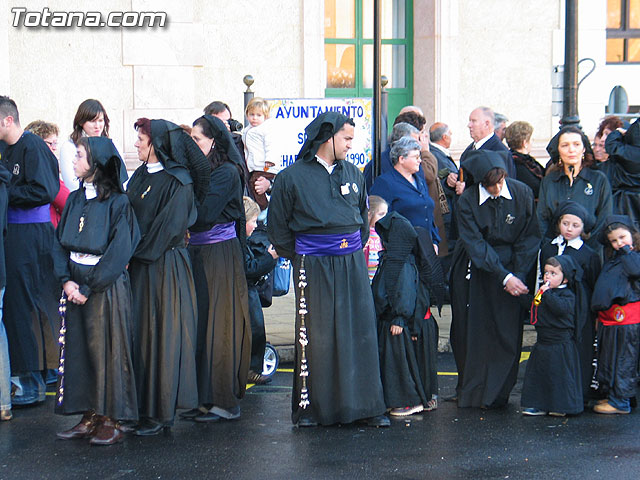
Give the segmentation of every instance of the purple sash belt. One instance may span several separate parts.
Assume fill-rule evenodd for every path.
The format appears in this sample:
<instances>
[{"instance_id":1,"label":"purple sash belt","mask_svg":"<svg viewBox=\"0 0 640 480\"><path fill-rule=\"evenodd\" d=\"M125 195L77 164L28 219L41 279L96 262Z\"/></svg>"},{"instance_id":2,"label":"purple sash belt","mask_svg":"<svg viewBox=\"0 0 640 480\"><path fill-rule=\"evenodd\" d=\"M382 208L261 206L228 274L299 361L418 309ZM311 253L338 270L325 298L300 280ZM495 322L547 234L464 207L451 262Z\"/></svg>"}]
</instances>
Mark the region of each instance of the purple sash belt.
<instances>
[{"instance_id":1,"label":"purple sash belt","mask_svg":"<svg viewBox=\"0 0 640 480\"><path fill-rule=\"evenodd\" d=\"M190 238L189 243L196 246L214 244L236 238L235 222L230 222L228 223L214 225L210 230L202 232L190 232Z\"/></svg>"},{"instance_id":2,"label":"purple sash belt","mask_svg":"<svg viewBox=\"0 0 640 480\"><path fill-rule=\"evenodd\" d=\"M350 254L362 249L360 230L349 234L296 234L295 249L296 253L301 255L322 256L333 256Z\"/></svg>"},{"instance_id":3,"label":"purple sash belt","mask_svg":"<svg viewBox=\"0 0 640 480\"><path fill-rule=\"evenodd\" d=\"M45 223L47 222L51 222L50 209L49 204L27 209L15 207L8 207L7 214L7 222L11 224Z\"/></svg>"}]
</instances>

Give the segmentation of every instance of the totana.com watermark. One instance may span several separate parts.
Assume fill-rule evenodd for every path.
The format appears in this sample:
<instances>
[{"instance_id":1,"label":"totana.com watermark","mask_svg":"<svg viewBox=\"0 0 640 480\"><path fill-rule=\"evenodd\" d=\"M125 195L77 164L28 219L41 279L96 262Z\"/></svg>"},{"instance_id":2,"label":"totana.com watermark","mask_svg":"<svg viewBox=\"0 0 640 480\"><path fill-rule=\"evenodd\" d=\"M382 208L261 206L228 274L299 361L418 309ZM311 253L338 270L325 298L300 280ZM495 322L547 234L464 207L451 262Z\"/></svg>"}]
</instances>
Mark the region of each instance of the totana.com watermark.
<instances>
[{"instance_id":1,"label":"totana.com watermark","mask_svg":"<svg viewBox=\"0 0 640 480\"><path fill-rule=\"evenodd\" d=\"M51 11L46 7L39 11L29 11L24 7L15 7L10 10L13 14L13 27L52 27L59 28L82 27L106 27L119 28L164 27L167 21L167 12L129 12L116 11L105 14L98 12L60 11Z\"/></svg>"}]
</instances>

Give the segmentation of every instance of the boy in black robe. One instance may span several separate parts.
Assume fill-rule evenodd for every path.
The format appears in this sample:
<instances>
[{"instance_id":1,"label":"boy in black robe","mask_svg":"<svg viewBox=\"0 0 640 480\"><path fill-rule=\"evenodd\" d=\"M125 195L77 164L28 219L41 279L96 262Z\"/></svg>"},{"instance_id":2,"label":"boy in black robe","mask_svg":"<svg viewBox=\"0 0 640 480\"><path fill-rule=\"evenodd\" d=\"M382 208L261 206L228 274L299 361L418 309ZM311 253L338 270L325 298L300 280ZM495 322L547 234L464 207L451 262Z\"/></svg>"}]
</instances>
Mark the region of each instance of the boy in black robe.
<instances>
[{"instance_id":1,"label":"boy in black robe","mask_svg":"<svg viewBox=\"0 0 640 480\"><path fill-rule=\"evenodd\" d=\"M535 263L540 240L532 190L523 183L506 177L504 158L509 154L482 150L469 153L464 167L474 178L483 180L466 189L459 199L456 210L459 239L453 257L450 284L452 312L451 341L458 372L457 399L458 407L477 407L488 408L505 406L516 380L520 357L522 334L521 309L516 297L529 292L524 282L526 274Z\"/></svg>"},{"instance_id":2,"label":"boy in black robe","mask_svg":"<svg viewBox=\"0 0 640 480\"><path fill-rule=\"evenodd\" d=\"M57 298L59 291L54 286L51 252L54 232L49 213L49 205L54 199L59 189L58 166L56 158L41 138L21 128L16 103L7 97L0 95L0 157L6 168L13 174L9 188L9 197L7 237L5 242L7 283L4 306L4 321L8 337L12 374L19 377L23 393L14 397L13 405L25 405L44 401L46 388L41 371L57 367Z\"/></svg>"},{"instance_id":3,"label":"boy in black robe","mask_svg":"<svg viewBox=\"0 0 640 480\"><path fill-rule=\"evenodd\" d=\"M292 421L300 427L321 424L349 423L366 418L370 426L388 426L380 377L374 307L362 245L366 244L369 233L365 182L361 172L351 163L344 161L354 134L354 121L337 112L327 112L318 116L305 130L307 137L295 163L280 173L275 180L267 221L269 238L280 256L293 259L296 297L298 305L296 325L299 336L296 346Z\"/></svg>"}]
</instances>

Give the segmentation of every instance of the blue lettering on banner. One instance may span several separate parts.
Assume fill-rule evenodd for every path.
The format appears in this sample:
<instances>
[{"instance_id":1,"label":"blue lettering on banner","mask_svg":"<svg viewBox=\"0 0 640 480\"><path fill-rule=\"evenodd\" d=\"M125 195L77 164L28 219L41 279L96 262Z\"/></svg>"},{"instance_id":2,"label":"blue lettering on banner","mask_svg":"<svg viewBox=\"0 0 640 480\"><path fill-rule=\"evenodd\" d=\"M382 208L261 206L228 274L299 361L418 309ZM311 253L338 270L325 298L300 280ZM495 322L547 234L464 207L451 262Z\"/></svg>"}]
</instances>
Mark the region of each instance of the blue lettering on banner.
<instances>
[{"instance_id":1,"label":"blue lettering on banner","mask_svg":"<svg viewBox=\"0 0 640 480\"><path fill-rule=\"evenodd\" d=\"M352 163L357 166L364 166L367 162L367 157L365 153L359 152L361 153L348 153L346 157L346 159Z\"/></svg>"},{"instance_id":2,"label":"blue lettering on banner","mask_svg":"<svg viewBox=\"0 0 640 480\"><path fill-rule=\"evenodd\" d=\"M307 136L305 132L302 132L298 134L298 144L303 145L306 140Z\"/></svg>"},{"instance_id":3,"label":"blue lettering on banner","mask_svg":"<svg viewBox=\"0 0 640 480\"><path fill-rule=\"evenodd\" d=\"M364 117L364 108L358 105L315 106L313 105L309 106L279 106L274 117L286 119L291 118L314 118L323 113L331 111L340 113L352 118L356 117L359 118Z\"/></svg>"},{"instance_id":4,"label":"blue lettering on banner","mask_svg":"<svg viewBox=\"0 0 640 480\"><path fill-rule=\"evenodd\" d=\"M282 169L287 167L295 162L297 158L297 154L293 155L289 155L285 154L286 155L282 155L282 160L281 165Z\"/></svg>"}]
</instances>

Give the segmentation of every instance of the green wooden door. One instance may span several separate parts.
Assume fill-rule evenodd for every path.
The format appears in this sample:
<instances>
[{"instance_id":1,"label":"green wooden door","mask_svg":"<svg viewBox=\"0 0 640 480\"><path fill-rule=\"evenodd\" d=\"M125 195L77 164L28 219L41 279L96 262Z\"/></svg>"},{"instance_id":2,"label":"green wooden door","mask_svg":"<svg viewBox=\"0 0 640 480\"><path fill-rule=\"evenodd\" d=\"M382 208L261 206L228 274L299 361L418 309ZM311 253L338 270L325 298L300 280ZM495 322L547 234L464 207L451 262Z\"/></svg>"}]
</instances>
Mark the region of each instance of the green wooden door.
<instances>
[{"instance_id":1,"label":"green wooden door","mask_svg":"<svg viewBox=\"0 0 640 480\"><path fill-rule=\"evenodd\" d=\"M325 58L327 65L327 87L324 94L328 97L373 97L373 0L325 0ZM382 0L382 22L381 73L390 80L387 86L389 127L402 106L413 104L413 0Z\"/></svg>"}]
</instances>

